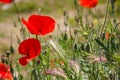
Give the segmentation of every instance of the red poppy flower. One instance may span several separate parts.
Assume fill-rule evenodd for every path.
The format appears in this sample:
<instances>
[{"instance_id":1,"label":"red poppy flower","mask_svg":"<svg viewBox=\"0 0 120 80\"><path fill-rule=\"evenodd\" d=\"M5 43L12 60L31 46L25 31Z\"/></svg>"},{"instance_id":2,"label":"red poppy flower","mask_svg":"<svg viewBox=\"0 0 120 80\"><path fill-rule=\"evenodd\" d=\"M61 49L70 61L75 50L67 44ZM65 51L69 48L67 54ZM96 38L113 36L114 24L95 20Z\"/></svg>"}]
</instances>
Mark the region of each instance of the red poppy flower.
<instances>
[{"instance_id":1,"label":"red poppy flower","mask_svg":"<svg viewBox=\"0 0 120 80\"><path fill-rule=\"evenodd\" d=\"M0 63L0 80L3 79L13 80L12 79L12 74L10 72L10 67L9 66L2 63Z\"/></svg>"},{"instance_id":2,"label":"red poppy flower","mask_svg":"<svg viewBox=\"0 0 120 80\"><path fill-rule=\"evenodd\" d=\"M55 20L48 16L35 15L31 15L28 20L28 22L26 21L22 18L23 25L24 23L28 29L29 30L31 34L42 35L48 34L49 33L53 31L55 27Z\"/></svg>"},{"instance_id":3,"label":"red poppy flower","mask_svg":"<svg viewBox=\"0 0 120 80\"><path fill-rule=\"evenodd\" d=\"M10 3L14 0L0 0L0 2L6 3Z\"/></svg>"},{"instance_id":4,"label":"red poppy flower","mask_svg":"<svg viewBox=\"0 0 120 80\"><path fill-rule=\"evenodd\" d=\"M21 43L20 44L18 48L19 53L22 55L23 55L23 57L19 59L19 63L24 66L27 65L28 61L34 59L35 58L40 54L41 50L41 46L39 40L32 38L25 40Z\"/></svg>"},{"instance_id":5,"label":"red poppy flower","mask_svg":"<svg viewBox=\"0 0 120 80\"><path fill-rule=\"evenodd\" d=\"M88 8L91 8L96 6L98 2L98 0L79 0L80 5Z\"/></svg>"}]
</instances>

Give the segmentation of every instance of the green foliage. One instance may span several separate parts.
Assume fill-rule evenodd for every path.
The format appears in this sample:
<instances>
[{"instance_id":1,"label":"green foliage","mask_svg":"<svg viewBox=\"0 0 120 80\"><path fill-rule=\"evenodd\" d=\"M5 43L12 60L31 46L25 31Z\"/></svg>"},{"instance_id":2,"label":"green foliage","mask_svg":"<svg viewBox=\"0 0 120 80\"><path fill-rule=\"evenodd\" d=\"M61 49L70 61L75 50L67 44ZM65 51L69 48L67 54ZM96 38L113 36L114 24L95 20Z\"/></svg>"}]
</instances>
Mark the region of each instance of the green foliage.
<instances>
[{"instance_id":1,"label":"green foliage","mask_svg":"<svg viewBox=\"0 0 120 80\"><path fill-rule=\"evenodd\" d=\"M42 13L49 14L49 15L53 13L62 13L64 9L65 11L62 16L64 16L63 20L63 24L57 25L56 26L56 30L54 35L53 36L49 35L44 37L42 36L36 38L41 41L42 49L41 54L37 58L32 61L30 61L26 67L20 66L17 59L13 64L11 59L10 61L8 57L12 55L7 56L6 62L4 63L11 65L12 70L13 74L18 74L18 76L14 75L13 76L15 80L54 80L66 80L119 80L120 78L120 33L119 35L120 30L118 29L119 23L114 16L109 16L108 10L108 8L106 10L106 14L102 15L102 18L100 15L102 14L97 14L98 16L95 16L92 9L89 9L89 11L87 11L87 17L85 13L84 15L84 11L85 10L80 7L78 7L78 4L73 5L74 1L78 1L76 0L70 0L69 2L66 0L44 0L42 5L39 6L32 2L28 3L20 2L22 3L17 4L18 11L21 13L26 12L24 13L30 12L39 8L39 10L40 8ZM16 10L13 6L8 10L4 12L6 13L0 13L1 15L5 15L10 14L8 15L16 14ZM70 18L68 13L67 15L67 13L70 8L74 6L76 7L72 8L72 9L76 10L76 12L74 16L74 18ZM9 51L10 49L10 53L15 53L13 45L11 45ZM23 34L21 35L26 36L26 38L32 37L36 37L36 36L27 34ZM104 0L100 0L101 5L107 2ZM20 40L18 36L17 38L20 43ZM98 21L94 23L94 19ZM110 8L109 10L111 10L114 8ZM115 17L115 13L111 13L114 15ZM116 22L113 21L113 19L116 20ZM57 14L57 15L61 17L61 16ZM27 33L29 32L24 31Z\"/></svg>"},{"instance_id":2,"label":"green foliage","mask_svg":"<svg viewBox=\"0 0 120 80\"><path fill-rule=\"evenodd\" d=\"M120 1L118 0L117 0L115 4L115 9L118 16L119 16L120 10L119 5L120 7Z\"/></svg>"}]
</instances>

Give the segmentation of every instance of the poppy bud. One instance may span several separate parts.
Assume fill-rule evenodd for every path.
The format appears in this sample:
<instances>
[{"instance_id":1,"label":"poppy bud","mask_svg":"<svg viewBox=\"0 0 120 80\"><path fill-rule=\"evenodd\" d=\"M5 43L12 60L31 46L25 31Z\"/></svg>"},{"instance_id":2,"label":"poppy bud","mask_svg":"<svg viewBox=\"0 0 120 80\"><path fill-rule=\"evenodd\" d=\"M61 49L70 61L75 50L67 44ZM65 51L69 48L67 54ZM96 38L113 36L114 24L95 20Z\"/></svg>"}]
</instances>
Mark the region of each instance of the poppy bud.
<instances>
[{"instance_id":1,"label":"poppy bud","mask_svg":"<svg viewBox=\"0 0 120 80\"><path fill-rule=\"evenodd\" d=\"M40 60L37 60L37 64L40 64Z\"/></svg>"},{"instance_id":2,"label":"poppy bud","mask_svg":"<svg viewBox=\"0 0 120 80\"><path fill-rule=\"evenodd\" d=\"M78 48L77 44L75 42L74 46L74 50L77 50Z\"/></svg>"},{"instance_id":3,"label":"poppy bud","mask_svg":"<svg viewBox=\"0 0 120 80\"><path fill-rule=\"evenodd\" d=\"M1 59L2 63L5 63L7 61L4 59L4 55L2 55Z\"/></svg>"},{"instance_id":4,"label":"poppy bud","mask_svg":"<svg viewBox=\"0 0 120 80\"><path fill-rule=\"evenodd\" d=\"M10 51L13 55L14 52L14 50L13 46L10 46Z\"/></svg>"},{"instance_id":5,"label":"poppy bud","mask_svg":"<svg viewBox=\"0 0 120 80\"><path fill-rule=\"evenodd\" d=\"M67 11L64 11L64 15L65 17L67 13L65 12Z\"/></svg>"},{"instance_id":6,"label":"poppy bud","mask_svg":"<svg viewBox=\"0 0 120 80\"><path fill-rule=\"evenodd\" d=\"M52 39L52 35L49 35L49 38Z\"/></svg>"},{"instance_id":7,"label":"poppy bud","mask_svg":"<svg viewBox=\"0 0 120 80\"><path fill-rule=\"evenodd\" d=\"M102 40L106 39L105 38L105 33L103 33L101 37Z\"/></svg>"},{"instance_id":8,"label":"poppy bud","mask_svg":"<svg viewBox=\"0 0 120 80\"><path fill-rule=\"evenodd\" d=\"M63 37L64 40L66 41L68 38L68 36L66 32Z\"/></svg>"},{"instance_id":9,"label":"poppy bud","mask_svg":"<svg viewBox=\"0 0 120 80\"><path fill-rule=\"evenodd\" d=\"M90 52L90 47L88 43L86 46L86 51L89 52Z\"/></svg>"},{"instance_id":10,"label":"poppy bud","mask_svg":"<svg viewBox=\"0 0 120 80\"><path fill-rule=\"evenodd\" d=\"M9 58L10 53L8 50L6 53L7 58L8 56Z\"/></svg>"},{"instance_id":11,"label":"poppy bud","mask_svg":"<svg viewBox=\"0 0 120 80\"><path fill-rule=\"evenodd\" d=\"M84 48L84 44L81 44L80 49L84 51L85 49Z\"/></svg>"}]
</instances>

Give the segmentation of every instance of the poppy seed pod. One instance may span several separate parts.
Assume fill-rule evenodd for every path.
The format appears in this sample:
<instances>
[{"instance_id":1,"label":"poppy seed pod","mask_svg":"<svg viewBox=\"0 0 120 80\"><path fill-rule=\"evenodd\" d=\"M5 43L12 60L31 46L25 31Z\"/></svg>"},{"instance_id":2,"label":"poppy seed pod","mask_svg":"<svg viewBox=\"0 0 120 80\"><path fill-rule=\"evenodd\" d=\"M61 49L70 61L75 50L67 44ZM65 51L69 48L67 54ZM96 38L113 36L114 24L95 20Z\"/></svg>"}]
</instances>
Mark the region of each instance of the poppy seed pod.
<instances>
[{"instance_id":1,"label":"poppy seed pod","mask_svg":"<svg viewBox=\"0 0 120 80\"><path fill-rule=\"evenodd\" d=\"M66 32L63 37L64 40L66 41L68 38L68 36Z\"/></svg>"}]
</instances>

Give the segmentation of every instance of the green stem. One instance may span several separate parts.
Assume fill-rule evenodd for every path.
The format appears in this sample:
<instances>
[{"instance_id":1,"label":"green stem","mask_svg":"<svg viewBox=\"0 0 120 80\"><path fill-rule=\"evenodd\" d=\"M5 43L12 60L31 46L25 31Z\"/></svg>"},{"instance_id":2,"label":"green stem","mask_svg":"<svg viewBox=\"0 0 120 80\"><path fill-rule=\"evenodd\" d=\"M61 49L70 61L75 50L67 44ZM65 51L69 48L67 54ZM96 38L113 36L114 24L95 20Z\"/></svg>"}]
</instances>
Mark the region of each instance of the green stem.
<instances>
[{"instance_id":1,"label":"green stem","mask_svg":"<svg viewBox=\"0 0 120 80\"><path fill-rule=\"evenodd\" d=\"M25 35L25 31L21 22L20 14L17 6L15 2L15 0L13 0L13 3L15 7L18 17L18 22L19 20L22 30L23 38L27 37Z\"/></svg>"},{"instance_id":2,"label":"green stem","mask_svg":"<svg viewBox=\"0 0 120 80\"><path fill-rule=\"evenodd\" d=\"M105 17L103 23L103 25L101 29L100 37L102 37L102 33L104 33L106 29L106 27L105 27L107 19L108 11L109 1L111 0L107 0L107 4L106 8Z\"/></svg>"},{"instance_id":3,"label":"green stem","mask_svg":"<svg viewBox=\"0 0 120 80\"><path fill-rule=\"evenodd\" d=\"M15 7L18 17L18 21L21 21L20 16L20 15L19 11L15 2L15 0L13 0L13 3ZM23 25L20 23L22 27L23 29Z\"/></svg>"},{"instance_id":4,"label":"green stem","mask_svg":"<svg viewBox=\"0 0 120 80\"><path fill-rule=\"evenodd\" d=\"M82 19L82 16L80 15L80 11L78 7L77 0L74 0L74 4L77 12L78 18L79 22L80 20L80 25L83 30L84 30Z\"/></svg>"},{"instance_id":5,"label":"green stem","mask_svg":"<svg viewBox=\"0 0 120 80\"><path fill-rule=\"evenodd\" d=\"M36 39L38 39L38 35L36 35Z\"/></svg>"},{"instance_id":6,"label":"green stem","mask_svg":"<svg viewBox=\"0 0 120 80\"><path fill-rule=\"evenodd\" d=\"M118 23L117 23L114 29L114 32L117 28L117 27L120 23L120 22Z\"/></svg>"}]
</instances>

